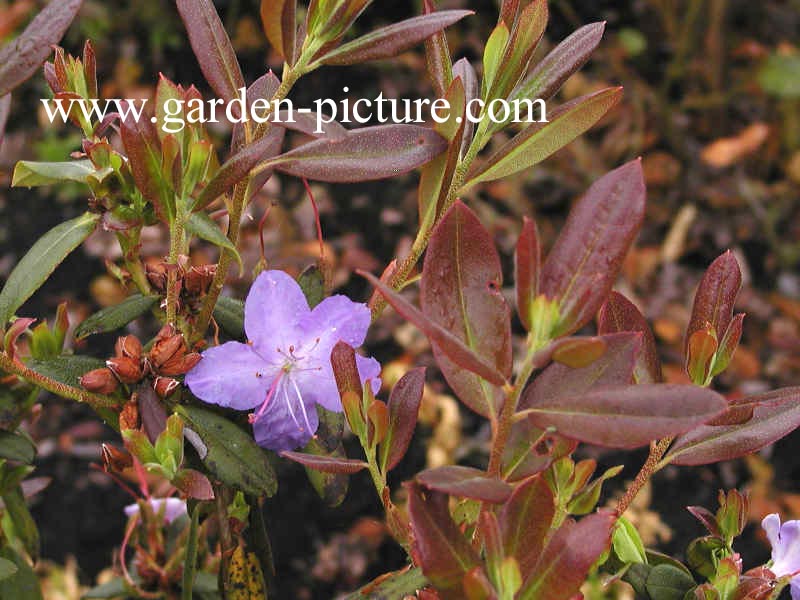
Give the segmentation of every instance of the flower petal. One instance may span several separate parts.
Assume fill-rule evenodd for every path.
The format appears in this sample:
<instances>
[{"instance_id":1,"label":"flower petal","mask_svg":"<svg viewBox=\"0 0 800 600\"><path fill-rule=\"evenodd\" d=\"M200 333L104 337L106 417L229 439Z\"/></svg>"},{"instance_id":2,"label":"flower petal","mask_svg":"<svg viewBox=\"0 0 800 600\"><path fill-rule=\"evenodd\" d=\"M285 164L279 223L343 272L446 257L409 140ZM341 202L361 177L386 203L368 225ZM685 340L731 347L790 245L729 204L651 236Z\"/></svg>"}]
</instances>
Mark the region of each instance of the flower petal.
<instances>
[{"instance_id":1,"label":"flower petal","mask_svg":"<svg viewBox=\"0 0 800 600\"><path fill-rule=\"evenodd\" d=\"M780 525L781 527L780 516L776 513L772 513L763 518L761 525L764 530L772 548L773 548L773 560L775 557L775 552L780 544Z\"/></svg>"},{"instance_id":2,"label":"flower petal","mask_svg":"<svg viewBox=\"0 0 800 600\"><path fill-rule=\"evenodd\" d=\"M312 353L323 358L323 362L329 362L330 353L337 342L342 341L355 348L363 344L368 329L371 322L371 314L367 306L362 303L357 303L342 295L335 295L325 299L310 312L302 317L299 325L302 337L302 348L297 355Z\"/></svg>"},{"instance_id":3,"label":"flower petal","mask_svg":"<svg viewBox=\"0 0 800 600\"><path fill-rule=\"evenodd\" d=\"M254 422L254 436L257 443L263 447L278 452L285 450L293 450L306 445L314 435L318 427L318 417L314 400L310 395L304 394L304 390L298 385L291 375L282 376L275 393L264 413Z\"/></svg>"},{"instance_id":4,"label":"flower petal","mask_svg":"<svg viewBox=\"0 0 800 600\"><path fill-rule=\"evenodd\" d=\"M294 378L301 390L304 398L309 398L327 410L338 412L343 410L330 359L329 358L327 364L315 370L304 371L294 374ZM356 354L356 364L362 385L370 378L373 393L377 394L380 389L381 383L380 377L381 367L377 360Z\"/></svg>"},{"instance_id":5,"label":"flower petal","mask_svg":"<svg viewBox=\"0 0 800 600\"><path fill-rule=\"evenodd\" d=\"M186 375L185 382L195 396L206 402L238 410L249 410L261 404L264 400L271 384L278 371L276 367L265 362L249 345L236 342L229 342L220 346L212 347L202 353L202 357L198 364Z\"/></svg>"},{"instance_id":6,"label":"flower petal","mask_svg":"<svg viewBox=\"0 0 800 600\"><path fill-rule=\"evenodd\" d=\"M792 600L800 600L800 577L796 577L791 580L790 586L791 596Z\"/></svg>"},{"instance_id":7,"label":"flower petal","mask_svg":"<svg viewBox=\"0 0 800 600\"><path fill-rule=\"evenodd\" d=\"M252 285L245 302L245 331L248 338L261 355L270 362L278 355L276 351L279 347L284 352L288 352L288 346L298 342L297 329L299 320L310 313L307 301L298 283L288 274L279 270L269 270L261 273Z\"/></svg>"},{"instance_id":8,"label":"flower petal","mask_svg":"<svg viewBox=\"0 0 800 600\"><path fill-rule=\"evenodd\" d=\"M364 385L368 379L371 380L371 387L374 395L380 391L381 383L380 375L381 373L381 365L377 360L371 357L366 357L356 354L356 364L360 377L362 385Z\"/></svg>"},{"instance_id":9,"label":"flower petal","mask_svg":"<svg viewBox=\"0 0 800 600\"><path fill-rule=\"evenodd\" d=\"M775 547L773 547L773 555L774 563L771 569L777 576L781 576L794 573L800 571L800 521L795 520L791 520L782 524L780 531L780 551L776 557Z\"/></svg>"}]
</instances>

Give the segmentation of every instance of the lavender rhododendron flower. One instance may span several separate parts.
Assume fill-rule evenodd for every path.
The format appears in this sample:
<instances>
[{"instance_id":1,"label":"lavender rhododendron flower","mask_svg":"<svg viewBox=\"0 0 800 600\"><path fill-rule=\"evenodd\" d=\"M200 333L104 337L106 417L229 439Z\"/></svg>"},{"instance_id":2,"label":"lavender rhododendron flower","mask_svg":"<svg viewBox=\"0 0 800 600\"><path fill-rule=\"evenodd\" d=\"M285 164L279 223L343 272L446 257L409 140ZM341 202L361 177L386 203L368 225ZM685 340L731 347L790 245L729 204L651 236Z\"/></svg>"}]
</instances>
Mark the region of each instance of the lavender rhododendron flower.
<instances>
[{"instance_id":1,"label":"lavender rhododendron flower","mask_svg":"<svg viewBox=\"0 0 800 600\"><path fill-rule=\"evenodd\" d=\"M152 498L149 501L153 511L157 516L163 509L164 520L167 524L184 515L188 515L186 502L178 498L171 497L169 498ZM125 507L124 512L129 518L140 513L140 507L138 502Z\"/></svg>"},{"instance_id":2,"label":"lavender rhododendron flower","mask_svg":"<svg viewBox=\"0 0 800 600\"><path fill-rule=\"evenodd\" d=\"M791 520L781 524L779 515L774 513L765 517L762 522L762 526L772 547L772 565L769 569L778 577L796 574L790 582L792 600L800 600L800 520Z\"/></svg>"},{"instance_id":3,"label":"lavender rhododendron flower","mask_svg":"<svg viewBox=\"0 0 800 600\"><path fill-rule=\"evenodd\" d=\"M229 342L206 350L197 366L187 374L185 382L197 397L207 402L238 410L255 410L251 417L257 444L275 451L290 450L303 446L311 439L318 427L317 403L328 410L340 412L342 408L330 360L333 346L341 340L356 348L363 343L371 319L368 307L340 295L328 297L312 310L297 282L283 271L272 270L261 273L253 284L245 303L245 327L248 343ZM379 388L380 365L375 359L356 356L357 364L362 383L369 379L376 393Z\"/></svg>"}]
</instances>

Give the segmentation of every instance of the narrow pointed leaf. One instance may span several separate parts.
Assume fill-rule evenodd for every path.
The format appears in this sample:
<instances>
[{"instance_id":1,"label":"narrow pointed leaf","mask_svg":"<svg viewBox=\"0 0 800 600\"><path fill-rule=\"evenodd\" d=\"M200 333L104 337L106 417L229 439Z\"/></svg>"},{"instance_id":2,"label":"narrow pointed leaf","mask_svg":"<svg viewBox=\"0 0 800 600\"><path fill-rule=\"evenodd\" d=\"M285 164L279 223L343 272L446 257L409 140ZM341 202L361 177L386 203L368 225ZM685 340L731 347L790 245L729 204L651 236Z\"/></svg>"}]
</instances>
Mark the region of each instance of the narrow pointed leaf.
<instances>
[{"instance_id":1,"label":"narrow pointed leaf","mask_svg":"<svg viewBox=\"0 0 800 600\"><path fill-rule=\"evenodd\" d=\"M542 475L531 478L519 485L499 513L499 517L505 556L515 557L523 574L529 573L538 560L544 548L545 542L555 515L556 502L552 491Z\"/></svg>"},{"instance_id":2,"label":"narrow pointed leaf","mask_svg":"<svg viewBox=\"0 0 800 600\"><path fill-rule=\"evenodd\" d=\"M445 328L435 323L405 299L399 294L371 274L361 271L356 271L367 279L386 298L388 302L397 312L417 326L433 343L437 344L453 363L478 375L496 385L503 385L507 379L492 365L478 356L457 337Z\"/></svg>"},{"instance_id":3,"label":"narrow pointed leaf","mask_svg":"<svg viewBox=\"0 0 800 600\"><path fill-rule=\"evenodd\" d=\"M472 211L458 201L445 215L435 230L429 244L423 267L420 289L420 301L423 314L431 321L460 339L473 353L492 366L507 379L512 369L510 310L500 291L502 287L502 272L499 257L489 234ZM445 377L460 399L477 413L486 416L495 411L500 392L487 387L475 374L466 372L455 363L446 350L432 339L434 355Z\"/></svg>"},{"instance_id":4,"label":"narrow pointed leaf","mask_svg":"<svg viewBox=\"0 0 800 600\"><path fill-rule=\"evenodd\" d=\"M578 523L568 521L558 529L549 542L534 569L525 580L522 588L516 597L519 600L561 600L572 597L577 594L590 569L602 554L610 548L612 532L615 520L613 514L608 512L599 512L581 519Z\"/></svg>"},{"instance_id":5,"label":"narrow pointed leaf","mask_svg":"<svg viewBox=\"0 0 800 600\"><path fill-rule=\"evenodd\" d=\"M34 359L27 361L26 366L37 373L60 383L73 386L77 386L81 376L88 372L106 366L104 361L93 357L73 355L65 355L52 358L38 360Z\"/></svg>"},{"instance_id":6,"label":"narrow pointed leaf","mask_svg":"<svg viewBox=\"0 0 800 600\"><path fill-rule=\"evenodd\" d=\"M384 600L395 600L399 598L414 597L417 591L427 586L429 583L418 566L394 572L386 576L382 576L358 590L346 596L342 600Z\"/></svg>"},{"instance_id":7,"label":"narrow pointed leaf","mask_svg":"<svg viewBox=\"0 0 800 600\"><path fill-rule=\"evenodd\" d=\"M424 487L453 496L478 500L494 504L499 504L505 502L511 494L513 489L510 485L497 478L491 477L484 471L469 467L454 465L448 465L423 471L417 475L416 480Z\"/></svg>"},{"instance_id":8,"label":"narrow pointed leaf","mask_svg":"<svg viewBox=\"0 0 800 600\"><path fill-rule=\"evenodd\" d=\"M495 152L480 166L468 175L465 189L480 182L500 179L526 169L538 163L565 146L594 125L614 106L618 103L622 96L622 88L610 88L573 100L547 115L548 122L531 124Z\"/></svg>"},{"instance_id":9,"label":"narrow pointed leaf","mask_svg":"<svg viewBox=\"0 0 800 600\"><path fill-rule=\"evenodd\" d=\"M27 299L41 286L60 263L93 232L99 219L99 215L89 213L85 214L56 226L41 237L18 263L9 276L0 294L0 328L2 328Z\"/></svg>"},{"instance_id":10,"label":"narrow pointed leaf","mask_svg":"<svg viewBox=\"0 0 800 600\"><path fill-rule=\"evenodd\" d=\"M530 331L531 326L530 315L530 306L538 294L539 278L541 266L541 251L536 223L531 219L525 216L522 231L518 240L515 255L515 282L518 314L526 330Z\"/></svg>"},{"instance_id":11,"label":"narrow pointed leaf","mask_svg":"<svg viewBox=\"0 0 800 600\"><path fill-rule=\"evenodd\" d=\"M525 409L533 406L539 401L570 396L578 396L593 389L604 386L624 385L632 383L635 361L641 346L641 333L617 333L594 338L604 343L605 351L598 359L581 368L573 368L561 363L554 363L545 368L528 387L523 393L519 403L519 409Z\"/></svg>"},{"instance_id":12,"label":"narrow pointed leaf","mask_svg":"<svg viewBox=\"0 0 800 600\"><path fill-rule=\"evenodd\" d=\"M347 65L358 64L368 61L390 58L416 45L474 12L466 10L445 10L415 17L384 27L346 43L325 55L320 60L323 64L334 65Z\"/></svg>"},{"instance_id":13,"label":"narrow pointed leaf","mask_svg":"<svg viewBox=\"0 0 800 600\"><path fill-rule=\"evenodd\" d=\"M296 28L296 8L297 0L262 0L260 12L263 29L269 41L277 53L291 65L294 61L294 52Z\"/></svg>"},{"instance_id":14,"label":"narrow pointed leaf","mask_svg":"<svg viewBox=\"0 0 800 600\"><path fill-rule=\"evenodd\" d=\"M343 458L336 456L328 456L316 455L290 451L283 451L281 456L315 470L328 473L345 474L350 474L355 473L369 466L366 462L358 460Z\"/></svg>"},{"instance_id":15,"label":"narrow pointed leaf","mask_svg":"<svg viewBox=\"0 0 800 600\"><path fill-rule=\"evenodd\" d=\"M222 249L229 251L236 259L240 267L242 267L242 260L237 249L224 233L220 229L218 224L214 221L204 212L195 212L190 215L185 224L186 231Z\"/></svg>"},{"instance_id":16,"label":"narrow pointed leaf","mask_svg":"<svg viewBox=\"0 0 800 600\"><path fill-rule=\"evenodd\" d=\"M421 367L412 370L405 374L395 385L390 395L388 403L389 415L389 428L387 434L380 447L380 459L383 472L390 470L396 466L406 453L416 427L419 410L423 395L425 380L425 368Z\"/></svg>"},{"instance_id":17,"label":"narrow pointed leaf","mask_svg":"<svg viewBox=\"0 0 800 600\"><path fill-rule=\"evenodd\" d=\"M715 260L707 269L698 287L695 297L690 321L687 328L685 345L688 351L689 341L694 332L705 329L708 323L712 326L716 339L721 339L725 334L732 319L735 301L741 287L742 277L738 262L731 251L726 251Z\"/></svg>"},{"instance_id":18,"label":"narrow pointed leaf","mask_svg":"<svg viewBox=\"0 0 800 600\"><path fill-rule=\"evenodd\" d=\"M582 27L566 38L540 61L531 71L511 95L512 99L539 98L546 100L552 97L569 77L584 65L601 41L605 27L605 23L594 23Z\"/></svg>"},{"instance_id":19,"label":"narrow pointed leaf","mask_svg":"<svg viewBox=\"0 0 800 600\"><path fill-rule=\"evenodd\" d=\"M17 38L0 48L0 97L4 96L33 75L50 54L53 46L59 42L81 7L83 0L51 0L47 7L40 12Z\"/></svg>"},{"instance_id":20,"label":"narrow pointed leaf","mask_svg":"<svg viewBox=\"0 0 800 600\"><path fill-rule=\"evenodd\" d=\"M744 313L738 313L730 323L719 346L713 365L712 375L715 376L725 370L729 364L739 344L742 334L743 327Z\"/></svg>"},{"instance_id":21,"label":"narrow pointed leaf","mask_svg":"<svg viewBox=\"0 0 800 600\"><path fill-rule=\"evenodd\" d=\"M639 332L642 336L642 346L637 356L634 371L634 378L636 383L657 383L662 381L662 370L653 333L645 318L634 304L623 295L612 290L608 299L601 308L598 315L598 334L608 334L622 332Z\"/></svg>"},{"instance_id":22,"label":"narrow pointed leaf","mask_svg":"<svg viewBox=\"0 0 800 600\"><path fill-rule=\"evenodd\" d=\"M346 137L340 140L319 139L303 145L264 164L290 175L328 182L358 182L393 177L423 165L444 151L447 146L447 142L433 130L413 125L382 125L350 131Z\"/></svg>"},{"instance_id":23,"label":"narrow pointed leaf","mask_svg":"<svg viewBox=\"0 0 800 600\"><path fill-rule=\"evenodd\" d=\"M232 156L223 164L206 185L195 201L192 210L199 211L205 208L218 197L226 193L238 183L243 180L260 161L273 156L278 152L283 141L282 129L276 128L277 135L270 131L264 136L255 142L245 146L238 152Z\"/></svg>"},{"instance_id":24,"label":"narrow pointed leaf","mask_svg":"<svg viewBox=\"0 0 800 600\"><path fill-rule=\"evenodd\" d=\"M155 210L161 220L166 223L170 223L175 216L175 198L169 182L165 180L161 167L162 159L161 144L155 127L148 117L138 120L131 118L121 121L120 129L122 141L130 163L130 167L137 187L145 198L152 203Z\"/></svg>"},{"instance_id":25,"label":"narrow pointed leaf","mask_svg":"<svg viewBox=\"0 0 800 600\"><path fill-rule=\"evenodd\" d=\"M56 184L69 181L87 184L90 176L100 174L89 159L72 161L58 162L19 161L15 166L12 181L12 187L33 187Z\"/></svg>"},{"instance_id":26,"label":"narrow pointed leaf","mask_svg":"<svg viewBox=\"0 0 800 600\"><path fill-rule=\"evenodd\" d=\"M571 334L592 319L606 299L618 275L623 261L641 226L644 216L646 193L640 160L634 160L612 171L594 183L572 209L569 216L543 266L540 281L540 292L549 298L559 300L561 320L554 335L559 336Z\"/></svg>"},{"instance_id":27,"label":"narrow pointed leaf","mask_svg":"<svg viewBox=\"0 0 800 600\"><path fill-rule=\"evenodd\" d=\"M697 465L729 460L754 452L786 436L800 426L800 387L789 387L746 398L751 403L756 403L751 419L741 424L722 426L704 425L678 438L670 449L665 459L677 465Z\"/></svg>"},{"instance_id":28,"label":"narrow pointed leaf","mask_svg":"<svg viewBox=\"0 0 800 600\"><path fill-rule=\"evenodd\" d=\"M462 58L455 63L452 68L453 79L460 78L464 87L465 101L465 106L480 96L480 86L476 72L472 65L466 58ZM463 119L464 125L464 130L462 136L462 140L461 151L462 155L467 151L469 144L473 141L475 125L470 119Z\"/></svg>"},{"instance_id":29,"label":"narrow pointed leaf","mask_svg":"<svg viewBox=\"0 0 800 600\"><path fill-rule=\"evenodd\" d=\"M74 335L78 339L82 339L94 334L113 331L123 327L135 319L147 312L159 302L159 296L134 294L118 304L102 309L89 317L76 327Z\"/></svg>"},{"instance_id":30,"label":"narrow pointed leaf","mask_svg":"<svg viewBox=\"0 0 800 600\"><path fill-rule=\"evenodd\" d=\"M412 484L408 486L409 495L408 509L413 535L413 552L418 559L424 575L434 586L444 600L454 600L463 599L462 580L467 571L478 565L480 560L475 550L461 532L452 519L448 507L448 498L445 494L425 490L417 484Z\"/></svg>"},{"instance_id":31,"label":"narrow pointed leaf","mask_svg":"<svg viewBox=\"0 0 800 600\"><path fill-rule=\"evenodd\" d=\"M576 396L545 397L529 403L530 419L541 428L554 427L560 434L577 440L602 446L618 448L634 448L645 445L651 441L684 433L712 419L726 411L727 404L722 396L708 389L689 385L642 384L638 385L602 387Z\"/></svg>"},{"instance_id":32,"label":"narrow pointed leaf","mask_svg":"<svg viewBox=\"0 0 800 600\"><path fill-rule=\"evenodd\" d=\"M190 42L203 74L219 98L229 102L238 96L238 90L246 85L233 47L216 10L211 0L177 0L177 7L188 33Z\"/></svg>"},{"instance_id":33,"label":"narrow pointed leaf","mask_svg":"<svg viewBox=\"0 0 800 600\"><path fill-rule=\"evenodd\" d=\"M425 40L425 47L428 71L432 81L437 97L444 97L445 93L453 80L452 61L446 35L444 30L440 30ZM434 5L433 0L423 0L423 13L426 15L434 14Z\"/></svg>"}]
</instances>

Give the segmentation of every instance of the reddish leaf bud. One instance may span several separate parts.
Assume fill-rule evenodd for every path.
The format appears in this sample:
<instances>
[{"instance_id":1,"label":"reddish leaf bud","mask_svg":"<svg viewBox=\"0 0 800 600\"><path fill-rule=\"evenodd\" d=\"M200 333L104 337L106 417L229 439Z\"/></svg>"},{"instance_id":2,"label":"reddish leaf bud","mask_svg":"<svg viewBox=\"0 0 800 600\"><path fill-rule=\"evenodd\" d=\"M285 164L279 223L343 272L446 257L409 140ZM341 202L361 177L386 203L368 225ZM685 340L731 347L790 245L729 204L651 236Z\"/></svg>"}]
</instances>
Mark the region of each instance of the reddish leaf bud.
<instances>
[{"instance_id":1,"label":"reddish leaf bud","mask_svg":"<svg viewBox=\"0 0 800 600\"><path fill-rule=\"evenodd\" d=\"M109 368L100 368L88 372L80 378L80 384L88 391L101 394L111 394L117 389L118 385L117 379L113 373Z\"/></svg>"},{"instance_id":2,"label":"reddish leaf bud","mask_svg":"<svg viewBox=\"0 0 800 600\"><path fill-rule=\"evenodd\" d=\"M183 355L179 353L162 365L159 369L159 374L165 376L174 376L183 375L190 371L200 360L202 356L198 353L191 353Z\"/></svg>"},{"instance_id":3,"label":"reddish leaf bud","mask_svg":"<svg viewBox=\"0 0 800 600\"><path fill-rule=\"evenodd\" d=\"M143 372L140 361L135 360L129 357L122 356L109 359L106 362L107 367L116 375L120 382L127 384L132 384L137 383L143 378Z\"/></svg>"}]
</instances>

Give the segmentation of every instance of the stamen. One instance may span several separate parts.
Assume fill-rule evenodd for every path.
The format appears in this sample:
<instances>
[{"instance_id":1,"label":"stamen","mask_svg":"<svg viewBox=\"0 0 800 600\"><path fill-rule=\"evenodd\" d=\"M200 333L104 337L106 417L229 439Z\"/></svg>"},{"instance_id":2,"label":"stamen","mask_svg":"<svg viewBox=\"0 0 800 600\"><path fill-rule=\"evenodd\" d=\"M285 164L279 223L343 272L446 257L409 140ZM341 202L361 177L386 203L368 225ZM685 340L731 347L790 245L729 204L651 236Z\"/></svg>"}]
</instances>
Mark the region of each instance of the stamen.
<instances>
[{"instance_id":1,"label":"stamen","mask_svg":"<svg viewBox=\"0 0 800 600\"><path fill-rule=\"evenodd\" d=\"M279 371L272 383L264 401L257 412L258 413L251 413L248 417L248 421L252 424L263 414L273 397L280 382L284 374L284 371Z\"/></svg>"},{"instance_id":2,"label":"stamen","mask_svg":"<svg viewBox=\"0 0 800 600\"><path fill-rule=\"evenodd\" d=\"M308 432L312 434L312 428L309 421L307 412L305 408L301 393L295 381L291 379L291 382L296 392L307 428Z\"/></svg>"}]
</instances>

